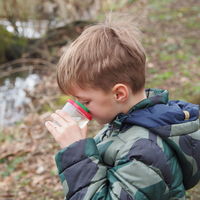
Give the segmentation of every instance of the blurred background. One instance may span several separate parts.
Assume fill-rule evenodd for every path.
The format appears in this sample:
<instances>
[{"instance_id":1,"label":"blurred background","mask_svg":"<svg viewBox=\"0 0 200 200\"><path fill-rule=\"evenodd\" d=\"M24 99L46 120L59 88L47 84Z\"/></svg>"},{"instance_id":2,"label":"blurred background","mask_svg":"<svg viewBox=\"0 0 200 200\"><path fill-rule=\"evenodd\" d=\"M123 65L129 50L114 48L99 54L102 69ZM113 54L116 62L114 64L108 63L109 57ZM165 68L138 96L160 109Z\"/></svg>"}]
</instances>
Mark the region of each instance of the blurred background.
<instances>
[{"instance_id":1,"label":"blurred background","mask_svg":"<svg viewBox=\"0 0 200 200\"><path fill-rule=\"evenodd\" d=\"M194 0L81 0L0 0L0 200L25 200L50 200L63 199L63 194L54 161L54 154L60 149L44 126L44 122L54 110L62 107L68 97L64 96L58 89L56 81L56 64L63 52L74 39L80 35L84 28L91 24L101 21L105 18L105 14L111 11L134 15L143 34L143 42L147 55L146 71L147 75L147 87L169 89L171 99L179 99L200 104L200 22L200 0ZM187 192L187 200L200 200L200 185ZM89 126L89 132L92 137L100 127L93 121Z\"/></svg>"}]
</instances>

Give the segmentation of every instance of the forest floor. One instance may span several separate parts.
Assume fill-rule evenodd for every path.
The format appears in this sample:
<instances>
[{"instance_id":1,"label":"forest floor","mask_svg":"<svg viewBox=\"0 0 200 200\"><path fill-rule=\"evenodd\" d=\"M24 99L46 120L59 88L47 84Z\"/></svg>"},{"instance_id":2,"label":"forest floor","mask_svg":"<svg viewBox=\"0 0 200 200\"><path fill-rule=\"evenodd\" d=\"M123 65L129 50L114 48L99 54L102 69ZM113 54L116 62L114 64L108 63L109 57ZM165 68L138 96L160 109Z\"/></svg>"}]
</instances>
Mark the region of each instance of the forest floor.
<instances>
[{"instance_id":1,"label":"forest floor","mask_svg":"<svg viewBox=\"0 0 200 200\"><path fill-rule=\"evenodd\" d=\"M40 106L37 111L33 109L27 115L24 120L14 126L7 127L0 130L0 200L35 200L54 200L63 199L63 193L54 160L55 153L60 149L52 137L44 127L44 122L55 109L62 106L66 98L59 91L56 83L55 68L45 72L42 76L42 82L37 87L34 94L30 94L32 97L32 108ZM144 37L143 41L147 54L147 87L155 87L169 89L171 99L180 99L189 101L200 104L200 83L199 79L200 75L200 59L199 55L200 49L200 22L200 16L199 12L200 8L200 1L196 0L180 0L176 1L168 0L163 1L157 0L151 0L147 1L137 1L118 10L132 12L138 10L145 15L142 31L144 32ZM200 185L198 185L187 192L187 200L200 200ZM95 122L91 122L89 126L89 136L93 136L100 128Z\"/></svg>"}]
</instances>

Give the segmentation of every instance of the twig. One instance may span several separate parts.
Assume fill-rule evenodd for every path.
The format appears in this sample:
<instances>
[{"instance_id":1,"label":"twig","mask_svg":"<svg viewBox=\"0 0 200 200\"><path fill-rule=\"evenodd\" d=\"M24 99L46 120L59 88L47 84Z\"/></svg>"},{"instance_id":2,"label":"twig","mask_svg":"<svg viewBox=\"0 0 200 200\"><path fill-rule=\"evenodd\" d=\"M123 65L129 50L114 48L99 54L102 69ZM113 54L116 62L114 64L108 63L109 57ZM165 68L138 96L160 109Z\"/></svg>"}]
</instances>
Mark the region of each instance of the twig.
<instances>
[{"instance_id":1,"label":"twig","mask_svg":"<svg viewBox=\"0 0 200 200\"><path fill-rule=\"evenodd\" d=\"M1 72L0 78L3 78L8 76L14 73L18 72L29 71L35 69L37 69L42 70L41 66L44 67L48 67L55 68L55 65L45 60L39 59L19 59L17 60L16 60L12 62L10 62L0 66L0 71L2 70L3 71L1 68L2 68L15 65L18 64L23 64L21 63L25 64L26 62L26 66L18 67L19 68L9 69L9 70L5 72ZM30 65L31 63L31 67Z\"/></svg>"},{"instance_id":2,"label":"twig","mask_svg":"<svg viewBox=\"0 0 200 200\"><path fill-rule=\"evenodd\" d=\"M40 69L41 71L41 66L37 65L38 66L25 66L18 69L13 69L6 72L1 72L0 79L8 76L14 73L26 71L36 69Z\"/></svg>"},{"instance_id":3,"label":"twig","mask_svg":"<svg viewBox=\"0 0 200 200\"><path fill-rule=\"evenodd\" d=\"M50 62L49 61L37 58L19 58L21 59L17 59L13 61L5 63L5 64L0 65L0 69L5 68L19 64L35 64L33 65L39 64L50 67L55 67L55 65Z\"/></svg>"}]
</instances>

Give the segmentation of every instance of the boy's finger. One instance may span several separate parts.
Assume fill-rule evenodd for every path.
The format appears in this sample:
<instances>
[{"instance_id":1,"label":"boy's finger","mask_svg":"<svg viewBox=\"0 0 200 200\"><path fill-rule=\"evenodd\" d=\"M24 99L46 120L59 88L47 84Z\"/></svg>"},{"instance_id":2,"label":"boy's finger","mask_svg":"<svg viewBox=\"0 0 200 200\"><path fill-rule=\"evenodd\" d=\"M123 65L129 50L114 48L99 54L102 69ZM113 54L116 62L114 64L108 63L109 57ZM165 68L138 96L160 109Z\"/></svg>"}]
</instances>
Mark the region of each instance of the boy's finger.
<instances>
[{"instance_id":1,"label":"boy's finger","mask_svg":"<svg viewBox=\"0 0 200 200\"><path fill-rule=\"evenodd\" d=\"M63 117L56 113L53 113L51 116L53 120L59 124L61 126L65 126L67 122L68 123L70 123L63 118Z\"/></svg>"},{"instance_id":2,"label":"boy's finger","mask_svg":"<svg viewBox=\"0 0 200 200\"><path fill-rule=\"evenodd\" d=\"M54 137L55 138L56 138L58 133L57 133L56 129L56 125L52 122L51 121L47 121L46 123L45 121L45 125L48 130Z\"/></svg>"},{"instance_id":3,"label":"boy's finger","mask_svg":"<svg viewBox=\"0 0 200 200\"><path fill-rule=\"evenodd\" d=\"M56 114L60 115L62 117L66 120L70 122L74 122L74 119L67 113L61 110L56 110Z\"/></svg>"}]
</instances>

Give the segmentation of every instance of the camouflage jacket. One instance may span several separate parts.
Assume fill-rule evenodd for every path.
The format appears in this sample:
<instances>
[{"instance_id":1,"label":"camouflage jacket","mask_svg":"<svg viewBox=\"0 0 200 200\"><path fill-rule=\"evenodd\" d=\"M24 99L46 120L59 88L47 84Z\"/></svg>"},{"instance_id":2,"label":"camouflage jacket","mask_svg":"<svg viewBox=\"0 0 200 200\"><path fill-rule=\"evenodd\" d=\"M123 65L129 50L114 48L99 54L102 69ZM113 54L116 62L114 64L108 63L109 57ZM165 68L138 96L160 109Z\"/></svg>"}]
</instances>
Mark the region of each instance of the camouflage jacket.
<instances>
[{"instance_id":1,"label":"camouflage jacket","mask_svg":"<svg viewBox=\"0 0 200 200\"><path fill-rule=\"evenodd\" d=\"M56 161L60 178L63 185L65 195L65 199L76 200L115 200L119 199L124 200L185 200L185 190L190 188L197 184L200 178L200 141L199 118L199 106L181 101L168 101L168 94L167 90L153 89L146 90L148 98L135 105L127 114L120 114L109 124L93 138L88 138L74 143L58 152L56 155Z\"/></svg>"}]
</instances>

